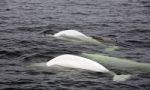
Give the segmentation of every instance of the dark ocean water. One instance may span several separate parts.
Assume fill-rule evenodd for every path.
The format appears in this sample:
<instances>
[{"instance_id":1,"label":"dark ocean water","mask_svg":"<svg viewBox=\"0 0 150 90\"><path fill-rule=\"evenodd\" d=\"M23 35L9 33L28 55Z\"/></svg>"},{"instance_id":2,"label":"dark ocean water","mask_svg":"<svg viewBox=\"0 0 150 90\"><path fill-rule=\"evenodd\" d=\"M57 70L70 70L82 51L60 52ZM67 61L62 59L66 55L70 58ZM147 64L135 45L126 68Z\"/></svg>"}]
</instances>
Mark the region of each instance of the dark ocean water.
<instances>
[{"instance_id":1,"label":"dark ocean water","mask_svg":"<svg viewBox=\"0 0 150 90\"><path fill-rule=\"evenodd\" d=\"M149 73L145 73L133 74L133 78L127 81L123 82L113 82L110 77L106 76L102 74L77 70L68 70L64 71L58 70L45 71L31 70L25 67L32 63L42 62L47 61L61 54L66 54L66 53L79 55L82 52L96 52L103 53L103 51L97 46L77 44L73 44L69 43L59 40L53 40L45 36L45 34L53 34L59 31L67 29L76 29L90 36L99 37L105 37L110 38L117 41L117 45L123 48L113 53L105 53L113 56L128 58L137 61L150 63L150 0L0 0L0 90L118 90L150 90L150 77Z\"/></svg>"}]
</instances>

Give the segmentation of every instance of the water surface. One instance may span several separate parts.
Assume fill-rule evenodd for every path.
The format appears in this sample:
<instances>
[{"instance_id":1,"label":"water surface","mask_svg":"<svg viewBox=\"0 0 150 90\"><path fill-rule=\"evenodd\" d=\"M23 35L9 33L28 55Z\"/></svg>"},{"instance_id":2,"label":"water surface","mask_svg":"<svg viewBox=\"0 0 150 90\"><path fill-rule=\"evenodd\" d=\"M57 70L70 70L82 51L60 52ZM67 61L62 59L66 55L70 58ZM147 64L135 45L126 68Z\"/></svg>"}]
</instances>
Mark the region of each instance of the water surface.
<instances>
[{"instance_id":1,"label":"water surface","mask_svg":"<svg viewBox=\"0 0 150 90\"><path fill-rule=\"evenodd\" d=\"M69 90L114 90L118 89L125 90L150 90L150 75L146 73L133 74L133 79L123 82L116 83L111 80L111 77L103 75L103 74L77 70L70 70L65 71L61 70L51 71L36 71L26 68L26 65L33 63L41 62L45 62L61 54L65 54L65 53L78 55L82 52L96 52L103 53L103 51L97 46L90 45L74 44L58 40L49 39L45 34L53 34L59 31L67 29L76 29L90 36L101 37L99 36L110 38L117 42L115 43L123 48L117 52L111 53L104 53L109 55L114 56L132 59L136 61L150 63L150 0L0 0L0 89L3 90Z\"/></svg>"}]
</instances>

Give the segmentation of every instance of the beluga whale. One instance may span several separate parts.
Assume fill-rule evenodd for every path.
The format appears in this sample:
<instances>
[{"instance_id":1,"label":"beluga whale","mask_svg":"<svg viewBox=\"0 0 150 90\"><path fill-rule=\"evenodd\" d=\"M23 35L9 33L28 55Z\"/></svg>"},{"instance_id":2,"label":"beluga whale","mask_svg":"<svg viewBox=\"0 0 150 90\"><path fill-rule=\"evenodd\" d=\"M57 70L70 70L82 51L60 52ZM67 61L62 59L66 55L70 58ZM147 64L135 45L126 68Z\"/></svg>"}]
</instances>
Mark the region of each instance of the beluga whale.
<instances>
[{"instance_id":1,"label":"beluga whale","mask_svg":"<svg viewBox=\"0 0 150 90\"><path fill-rule=\"evenodd\" d=\"M92 37L86 35L76 30L65 30L61 31L57 33L53 34L55 35L50 35L50 34L47 36L56 37L54 38L67 41L74 42L82 43L91 44L95 44L101 46L102 48L106 48L106 51L113 51L119 48L117 47L119 46L109 46L101 42L101 41L105 41L110 42L112 41L107 39L102 38L99 40L95 39Z\"/></svg>"},{"instance_id":2,"label":"beluga whale","mask_svg":"<svg viewBox=\"0 0 150 90\"><path fill-rule=\"evenodd\" d=\"M68 41L81 42L90 43L101 44L101 42L97 41L97 40L92 38L92 37L86 35L76 30L63 30L65 31L61 31L55 34L54 33L54 37L56 37L58 39L67 40Z\"/></svg>"},{"instance_id":3,"label":"beluga whale","mask_svg":"<svg viewBox=\"0 0 150 90\"><path fill-rule=\"evenodd\" d=\"M44 66L45 64L45 67L49 67L49 68L56 65L58 66L67 67L65 68L70 68L79 69L86 70L94 72L98 72L105 73L109 74L113 76L113 81L119 82L120 81L124 81L130 78L130 75L118 75L115 73L109 70L102 65L94 61L80 56L69 54L65 54L58 56L48 61L49 62L33 64L32 66ZM41 65L42 64L44 65Z\"/></svg>"},{"instance_id":4,"label":"beluga whale","mask_svg":"<svg viewBox=\"0 0 150 90\"><path fill-rule=\"evenodd\" d=\"M81 56L86 58L91 59L101 64L110 69L116 69L120 71L120 70L122 71L126 71L130 73L138 73L142 72L146 73L150 73L150 63L146 63L138 62L134 60L131 60L123 58L119 58L106 55L98 53L82 53Z\"/></svg>"}]
</instances>

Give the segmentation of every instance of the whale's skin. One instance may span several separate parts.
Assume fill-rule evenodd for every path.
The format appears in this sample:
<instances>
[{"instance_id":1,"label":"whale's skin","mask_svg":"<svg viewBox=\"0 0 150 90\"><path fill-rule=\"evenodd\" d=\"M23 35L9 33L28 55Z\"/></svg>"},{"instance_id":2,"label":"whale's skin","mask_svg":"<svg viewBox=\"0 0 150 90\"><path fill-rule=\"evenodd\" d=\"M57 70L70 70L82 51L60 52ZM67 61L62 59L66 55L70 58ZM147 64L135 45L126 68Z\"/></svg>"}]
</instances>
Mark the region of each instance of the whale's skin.
<instances>
[{"instance_id":1,"label":"whale's skin","mask_svg":"<svg viewBox=\"0 0 150 90\"><path fill-rule=\"evenodd\" d=\"M96 54L82 53L81 56L86 57L86 58L94 60L98 62L109 69L116 69L124 71L122 70L124 70L128 72L134 73L143 72L149 73L150 71L150 64L148 63L141 63L136 61L120 58L108 56L101 54Z\"/></svg>"},{"instance_id":2,"label":"whale's skin","mask_svg":"<svg viewBox=\"0 0 150 90\"><path fill-rule=\"evenodd\" d=\"M98 72L103 72L107 73L110 72L110 71L100 64L96 62L86 58L74 55L68 54L63 54L65 55L61 55L52 59L53 60L48 61L46 65L49 67L55 65L64 66L62 67L76 68L88 70Z\"/></svg>"},{"instance_id":3,"label":"whale's skin","mask_svg":"<svg viewBox=\"0 0 150 90\"><path fill-rule=\"evenodd\" d=\"M93 37L87 36L84 34L76 30L64 30L62 31L61 31L53 35L55 37L58 39L60 39L70 41L76 42L89 43L97 44L101 44L101 42L97 41L98 40L91 38Z\"/></svg>"},{"instance_id":4,"label":"whale's skin","mask_svg":"<svg viewBox=\"0 0 150 90\"><path fill-rule=\"evenodd\" d=\"M61 31L53 35L56 37L58 37L63 36L61 37L65 36L76 37L76 36L83 37L87 37L87 36L80 32L76 30L63 30L65 31Z\"/></svg>"}]
</instances>

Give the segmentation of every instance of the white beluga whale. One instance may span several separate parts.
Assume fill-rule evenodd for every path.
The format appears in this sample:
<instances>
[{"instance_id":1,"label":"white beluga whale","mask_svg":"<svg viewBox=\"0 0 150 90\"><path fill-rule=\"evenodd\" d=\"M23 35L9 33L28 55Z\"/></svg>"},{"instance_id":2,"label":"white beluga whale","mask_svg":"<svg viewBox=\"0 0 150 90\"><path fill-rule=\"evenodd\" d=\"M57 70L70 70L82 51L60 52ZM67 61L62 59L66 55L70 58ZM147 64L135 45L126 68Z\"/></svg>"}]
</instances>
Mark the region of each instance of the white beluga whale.
<instances>
[{"instance_id":1,"label":"white beluga whale","mask_svg":"<svg viewBox=\"0 0 150 90\"><path fill-rule=\"evenodd\" d=\"M95 54L83 53L80 55L86 58L91 59L98 62L99 63L110 69L115 69L125 71L132 73L146 72L146 73L148 72L149 74L150 70L150 64L148 63L143 63L132 60L131 60L120 58L108 56L101 54Z\"/></svg>"},{"instance_id":2,"label":"white beluga whale","mask_svg":"<svg viewBox=\"0 0 150 90\"><path fill-rule=\"evenodd\" d=\"M93 39L93 38L86 35L76 30L63 30L65 31L61 31L55 34L54 33L54 37L56 37L58 39L67 40L68 41L81 42L90 43L101 44L101 42L100 42L95 39Z\"/></svg>"},{"instance_id":3,"label":"white beluga whale","mask_svg":"<svg viewBox=\"0 0 150 90\"><path fill-rule=\"evenodd\" d=\"M32 66L42 66L41 64L45 65L45 66L50 68L51 67L57 65L57 66L61 66L69 68L79 69L91 71L96 72L107 73L111 75L113 75L113 81L118 81L116 82L123 81L124 81L130 78L130 75L118 75L115 73L109 70L102 65L92 60L82 57L70 54L63 54L65 55L61 55L54 58L44 64L44 63L35 64Z\"/></svg>"},{"instance_id":4,"label":"white beluga whale","mask_svg":"<svg viewBox=\"0 0 150 90\"><path fill-rule=\"evenodd\" d=\"M108 40L101 38L101 41L98 40L84 34L76 30L64 30L62 31L61 31L57 33L56 33L53 35L47 35L53 37L54 37L58 39L67 41L76 42L90 44L95 44L101 46L102 48L106 48L106 51L113 51L119 48L117 47L119 46L108 46L101 42L102 41L106 41L111 42L111 40Z\"/></svg>"}]
</instances>

